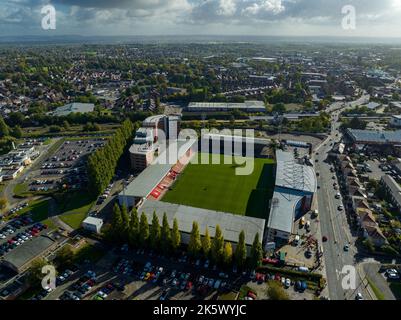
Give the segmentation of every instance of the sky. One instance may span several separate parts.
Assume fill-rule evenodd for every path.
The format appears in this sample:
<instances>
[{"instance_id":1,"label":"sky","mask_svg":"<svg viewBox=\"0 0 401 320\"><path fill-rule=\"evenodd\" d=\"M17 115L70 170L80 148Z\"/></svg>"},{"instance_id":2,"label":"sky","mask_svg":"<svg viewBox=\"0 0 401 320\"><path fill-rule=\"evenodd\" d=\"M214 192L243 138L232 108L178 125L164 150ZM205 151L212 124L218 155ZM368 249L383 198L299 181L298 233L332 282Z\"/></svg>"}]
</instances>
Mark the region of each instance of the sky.
<instances>
[{"instance_id":1,"label":"sky","mask_svg":"<svg viewBox=\"0 0 401 320\"><path fill-rule=\"evenodd\" d=\"M0 36L43 35L85 35L89 36L136 35L217 35L290 36L328 36L373 37L401 37L401 0L0 0ZM45 15L40 10L49 3L56 9L56 30L46 30L42 29L42 20ZM355 28L347 28L343 28L343 20L352 27L347 14L352 18L352 11L342 12L343 7L352 5L355 10Z\"/></svg>"}]
</instances>

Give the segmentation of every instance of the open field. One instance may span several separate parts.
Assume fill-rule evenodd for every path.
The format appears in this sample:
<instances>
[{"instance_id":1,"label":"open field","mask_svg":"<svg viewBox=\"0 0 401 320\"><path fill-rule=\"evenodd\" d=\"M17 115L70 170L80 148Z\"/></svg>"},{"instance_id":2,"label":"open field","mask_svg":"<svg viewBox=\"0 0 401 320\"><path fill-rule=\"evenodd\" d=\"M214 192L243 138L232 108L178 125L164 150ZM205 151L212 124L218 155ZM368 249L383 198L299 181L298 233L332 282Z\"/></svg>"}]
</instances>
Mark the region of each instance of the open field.
<instances>
[{"instance_id":1,"label":"open field","mask_svg":"<svg viewBox=\"0 0 401 320\"><path fill-rule=\"evenodd\" d=\"M94 200L90 198L87 194L83 193L79 193L75 193L67 194L63 199L63 201L59 205L60 211L64 213L60 215L60 219L73 228L76 229L80 227L82 222L86 217L88 213L94 202Z\"/></svg>"},{"instance_id":2,"label":"open field","mask_svg":"<svg viewBox=\"0 0 401 320\"><path fill-rule=\"evenodd\" d=\"M237 176L235 170L238 166L234 164L225 164L230 157L221 155L214 155L213 159L220 159L220 164L194 164L190 163L175 183L170 191L164 196L163 201L201 208L267 219L267 208L273 192L274 186L274 161L269 159L254 159L254 169L252 174L245 176Z\"/></svg>"}]
</instances>

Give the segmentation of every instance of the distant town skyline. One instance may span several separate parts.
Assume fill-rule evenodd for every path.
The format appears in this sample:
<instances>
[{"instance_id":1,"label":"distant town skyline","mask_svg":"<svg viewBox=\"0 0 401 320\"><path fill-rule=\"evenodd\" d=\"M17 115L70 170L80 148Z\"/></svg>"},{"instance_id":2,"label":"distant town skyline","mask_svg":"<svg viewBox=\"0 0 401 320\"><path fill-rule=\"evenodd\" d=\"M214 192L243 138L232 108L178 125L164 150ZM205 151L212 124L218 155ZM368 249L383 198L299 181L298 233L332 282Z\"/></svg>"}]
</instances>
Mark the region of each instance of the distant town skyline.
<instances>
[{"instance_id":1,"label":"distant town skyline","mask_svg":"<svg viewBox=\"0 0 401 320\"><path fill-rule=\"evenodd\" d=\"M114 1L100 0L0 0L0 36L47 35L59 35L74 34L90 36L145 35L188 35L192 34L215 35L299 36L383 37L401 37L401 0L222 0L118 0ZM40 10L50 3L56 10L56 30L43 30L40 24L44 15ZM347 13L342 12L343 7L352 5L355 9L356 19L356 28L347 30L342 27L343 20Z\"/></svg>"}]
</instances>

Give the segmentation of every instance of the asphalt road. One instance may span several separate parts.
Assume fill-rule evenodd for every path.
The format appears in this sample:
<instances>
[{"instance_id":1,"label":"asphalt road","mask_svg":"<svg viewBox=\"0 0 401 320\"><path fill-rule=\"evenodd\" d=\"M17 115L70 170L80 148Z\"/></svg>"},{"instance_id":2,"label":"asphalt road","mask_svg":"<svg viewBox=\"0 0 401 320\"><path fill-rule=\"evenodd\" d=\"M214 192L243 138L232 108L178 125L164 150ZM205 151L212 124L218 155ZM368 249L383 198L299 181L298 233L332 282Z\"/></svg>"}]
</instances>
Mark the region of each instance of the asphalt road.
<instances>
[{"instance_id":1,"label":"asphalt road","mask_svg":"<svg viewBox=\"0 0 401 320\"><path fill-rule=\"evenodd\" d=\"M341 199L335 199L335 195L338 191L334 190L333 183L338 182L336 178L332 179L335 174L330 172L331 165L326 161L328 153L331 148L330 143L341 140L341 134L338 130L340 124L338 120L339 113L345 108L362 104L366 102L368 98L365 96L349 104L335 103L329 109L333 117L331 133L325 141L315 149L314 160L319 161L315 163L315 172L319 172L317 197L321 230L321 234L327 237L328 241L323 244L324 255L328 288L330 299L334 300L355 299L355 295L360 292L366 300L373 298L369 288L365 287L366 280L362 268L355 268L356 272L356 285L354 289L344 289L342 285L344 266L358 266L355 257L358 253L355 244L356 236L352 236L347 220L345 212L338 210L338 206L343 204ZM351 249L347 252L343 249L347 243Z\"/></svg>"}]
</instances>

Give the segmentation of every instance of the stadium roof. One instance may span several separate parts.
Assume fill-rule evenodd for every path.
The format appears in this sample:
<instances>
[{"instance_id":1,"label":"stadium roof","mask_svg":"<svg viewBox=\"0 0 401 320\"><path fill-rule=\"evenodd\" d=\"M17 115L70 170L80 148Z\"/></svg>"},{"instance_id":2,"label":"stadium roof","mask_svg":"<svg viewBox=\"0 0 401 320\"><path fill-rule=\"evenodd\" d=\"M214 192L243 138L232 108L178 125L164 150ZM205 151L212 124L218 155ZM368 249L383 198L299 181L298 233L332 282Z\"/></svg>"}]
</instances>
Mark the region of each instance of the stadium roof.
<instances>
[{"instance_id":1,"label":"stadium roof","mask_svg":"<svg viewBox=\"0 0 401 320\"><path fill-rule=\"evenodd\" d=\"M202 135L202 140L206 141L211 140L219 140L237 143L239 142L242 143L253 144L268 145L272 142L271 141L270 139L257 138L250 136L249 137L245 136L232 135L216 133L217 134L211 133L207 133Z\"/></svg>"},{"instance_id":2,"label":"stadium roof","mask_svg":"<svg viewBox=\"0 0 401 320\"><path fill-rule=\"evenodd\" d=\"M292 153L279 150L276 150L276 157L277 162L276 173L276 184L271 204L268 226L271 229L279 230L284 232L291 233L294 220L295 211L300 200L307 194L315 193L317 188L316 176L313 168L306 165L298 164Z\"/></svg>"},{"instance_id":3,"label":"stadium roof","mask_svg":"<svg viewBox=\"0 0 401 320\"><path fill-rule=\"evenodd\" d=\"M396 143L401 143L401 130L393 131L376 131L364 130L348 129L348 134L353 141L357 143L377 143L381 144Z\"/></svg>"},{"instance_id":4,"label":"stadium roof","mask_svg":"<svg viewBox=\"0 0 401 320\"><path fill-rule=\"evenodd\" d=\"M150 200L148 198L138 210L140 214L143 212L147 215L148 221L152 220L153 211L157 214L159 221L162 221L165 212L170 225L172 227L174 218L178 220L178 227L181 232L190 233L192 229L192 225L194 221L198 222L201 235L203 235L207 227L212 238L214 236L216 224L220 226L225 240L235 243L238 242L239 233L243 230L245 234L245 241L247 245L252 245L256 233L259 233L260 239L262 239L266 220L257 218L210 210L163 202Z\"/></svg>"},{"instance_id":5,"label":"stadium roof","mask_svg":"<svg viewBox=\"0 0 401 320\"><path fill-rule=\"evenodd\" d=\"M121 191L120 195L139 197L147 197L153 189L168 173L171 168L171 164L153 164L148 167L126 187L125 191Z\"/></svg>"},{"instance_id":6,"label":"stadium roof","mask_svg":"<svg viewBox=\"0 0 401 320\"><path fill-rule=\"evenodd\" d=\"M122 196L133 196L137 198L142 197L147 197L162 179L167 175L171 168L185 153L188 150L196 143L196 139L192 139L187 141L181 140L170 142L167 149L163 150L155 161L138 175L119 195ZM135 149L129 149L133 151Z\"/></svg>"},{"instance_id":7,"label":"stadium roof","mask_svg":"<svg viewBox=\"0 0 401 320\"><path fill-rule=\"evenodd\" d=\"M294 218L294 213L297 205L299 201L303 198L304 194L302 191L282 189L280 188L276 188L272 198L271 207L268 223L269 228L282 231L289 233L292 233L292 229Z\"/></svg>"},{"instance_id":8,"label":"stadium roof","mask_svg":"<svg viewBox=\"0 0 401 320\"><path fill-rule=\"evenodd\" d=\"M278 150L276 152L277 165L276 174L276 186L305 192L313 193L316 191L317 187L315 171L312 167L304 165L297 163L297 162L292 153Z\"/></svg>"},{"instance_id":9,"label":"stadium roof","mask_svg":"<svg viewBox=\"0 0 401 320\"><path fill-rule=\"evenodd\" d=\"M71 113L84 113L93 112L95 107L94 104L90 103L71 103L57 108L52 114L58 116L65 116Z\"/></svg>"}]
</instances>

